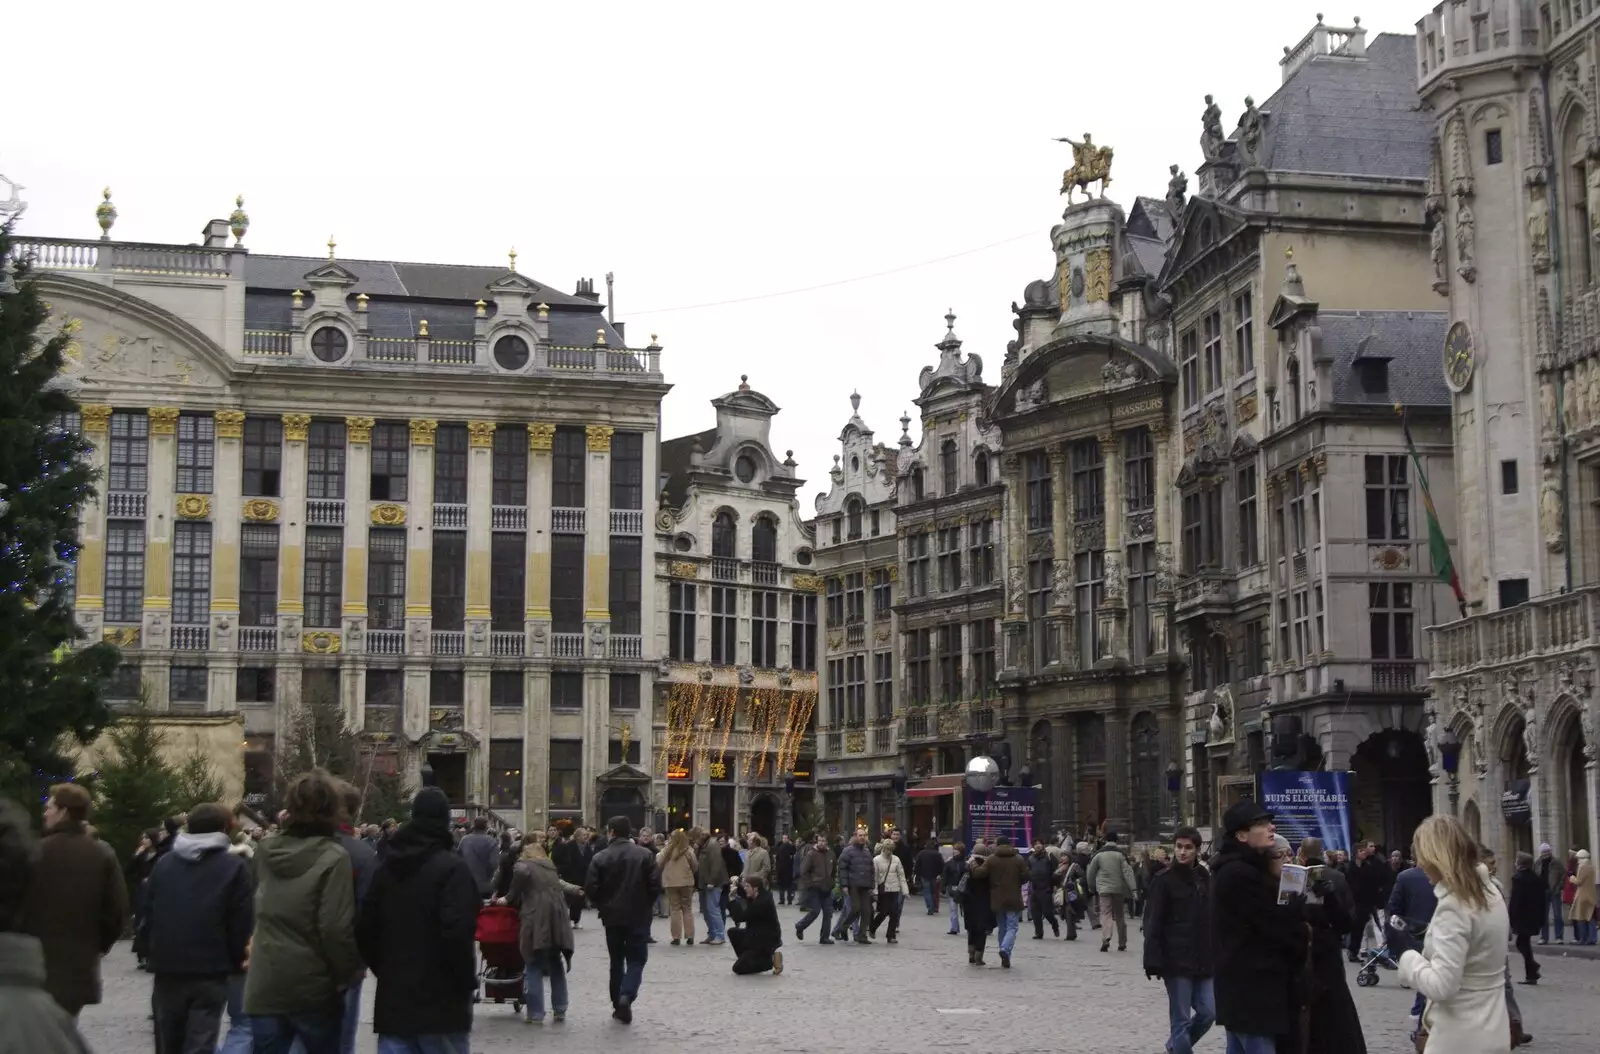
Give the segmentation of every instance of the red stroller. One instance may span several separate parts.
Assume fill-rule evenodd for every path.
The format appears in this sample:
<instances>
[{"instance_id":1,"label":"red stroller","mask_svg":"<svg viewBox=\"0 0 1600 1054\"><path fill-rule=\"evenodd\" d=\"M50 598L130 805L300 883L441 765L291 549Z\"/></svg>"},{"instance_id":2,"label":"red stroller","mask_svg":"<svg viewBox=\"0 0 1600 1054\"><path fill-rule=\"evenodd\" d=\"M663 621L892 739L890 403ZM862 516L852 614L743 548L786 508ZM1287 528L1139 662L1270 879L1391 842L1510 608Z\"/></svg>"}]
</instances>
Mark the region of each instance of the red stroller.
<instances>
[{"instance_id":1,"label":"red stroller","mask_svg":"<svg viewBox=\"0 0 1600 1054\"><path fill-rule=\"evenodd\" d=\"M475 997L477 1001L492 1001L498 1004L511 1000L515 1011L521 1012L524 995L524 964L519 947L520 920L517 909L504 904L491 904L482 908L477 919L476 936L482 960L479 994Z\"/></svg>"}]
</instances>

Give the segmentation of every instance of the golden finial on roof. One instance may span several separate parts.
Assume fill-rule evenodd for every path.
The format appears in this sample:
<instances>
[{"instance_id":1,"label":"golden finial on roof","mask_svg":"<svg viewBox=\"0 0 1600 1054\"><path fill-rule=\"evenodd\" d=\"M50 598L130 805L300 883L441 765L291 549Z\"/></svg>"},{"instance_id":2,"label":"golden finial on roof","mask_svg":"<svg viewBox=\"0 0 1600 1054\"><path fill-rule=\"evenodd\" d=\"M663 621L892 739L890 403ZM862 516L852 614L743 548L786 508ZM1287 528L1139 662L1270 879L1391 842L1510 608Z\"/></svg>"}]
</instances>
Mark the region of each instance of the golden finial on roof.
<instances>
[{"instance_id":1,"label":"golden finial on roof","mask_svg":"<svg viewBox=\"0 0 1600 1054\"><path fill-rule=\"evenodd\" d=\"M230 229L236 240L235 243L236 247L242 245L242 239L249 226L249 218L243 207L243 197L240 193L236 198L236 207L230 215L229 219Z\"/></svg>"},{"instance_id":2,"label":"golden finial on roof","mask_svg":"<svg viewBox=\"0 0 1600 1054\"><path fill-rule=\"evenodd\" d=\"M1292 261L1294 255L1294 251L1292 245L1285 247L1285 258Z\"/></svg>"},{"instance_id":3,"label":"golden finial on roof","mask_svg":"<svg viewBox=\"0 0 1600 1054\"><path fill-rule=\"evenodd\" d=\"M358 313L367 311L368 305L368 295L364 293L359 293L356 299Z\"/></svg>"},{"instance_id":4,"label":"golden finial on roof","mask_svg":"<svg viewBox=\"0 0 1600 1054\"><path fill-rule=\"evenodd\" d=\"M537 310L538 314L541 319L547 319L549 314L550 309L548 305L544 303L537 304Z\"/></svg>"},{"instance_id":5,"label":"golden finial on roof","mask_svg":"<svg viewBox=\"0 0 1600 1054\"><path fill-rule=\"evenodd\" d=\"M475 313L477 317L486 317L486 302L480 299L475 302Z\"/></svg>"},{"instance_id":6,"label":"golden finial on roof","mask_svg":"<svg viewBox=\"0 0 1600 1054\"><path fill-rule=\"evenodd\" d=\"M96 207L95 214L99 225L102 231L102 239L109 239L109 233L118 215L117 209L111 201L112 191L106 186L103 190L103 201Z\"/></svg>"},{"instance_id":7,"label":"golden finial on roof","mask_svg":"<svg viewBox=\"0 0 1600 1054\"><path fill-rule=\"evenodd\" d=\"M513 245L509 250L508 254L509 260L509 268L511 272L516 273L516 266L517 252Z\"/></svg>"},{"instance_id":8,"label":"golden finial on roof","mask_svg":"<svg viewBox=\"0 0 1600 1054\"><path fill-rule=\"evenodd\" d=\"M429 324L426 318L420 320L418 330L418 337L429 337Z\"/></svg>"},{"instance_id":9,"label":"golden finial on roof","mask_svg":"<svg viewBox=\"0 0 1600 1054\"><path fill-rule=\"evenodd\" d=\"M296 289L291 293L292 305L294 309L299 309L303 308L303 291Z\"/></svg>"},{"instance_id":10,"label":"golden finial on roof","mask_svg":"<svg viewBox=\"0 0 1600 1054\"><path fill-rule=\"evenodd\" d=\"M331 233L327 243L328 251L328 259L331 261L335 259L336 242L333 235Z\"/></svg>"},{"instance_id":11,"label":"golden finial on roof","mask_svg":"<svg viewBox=\"0 0 1600 1054\"><path fill-rule=\"evenodd\" d=\"M595 346L606 346L607 342L604 328L596 328Z\"/></svg>"}]
</instances>

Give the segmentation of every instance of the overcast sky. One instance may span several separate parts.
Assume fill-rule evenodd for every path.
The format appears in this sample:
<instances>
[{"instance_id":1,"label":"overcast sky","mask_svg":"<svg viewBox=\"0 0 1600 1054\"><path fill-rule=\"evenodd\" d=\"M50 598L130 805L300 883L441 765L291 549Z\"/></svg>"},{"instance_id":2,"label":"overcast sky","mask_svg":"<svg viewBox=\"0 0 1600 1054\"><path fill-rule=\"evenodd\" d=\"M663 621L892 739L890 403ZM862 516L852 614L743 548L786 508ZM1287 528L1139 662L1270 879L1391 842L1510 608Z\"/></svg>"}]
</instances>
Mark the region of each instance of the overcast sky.
<instances>
[{"instance_id":1,"label":"overcast sky","mask_svg":"<svg viewBox=\"0 0 1600 1054\"><path fill-rule=\"evenodd\" d=\"M1332 11L1320 0L1143 1L1127 3L546 3L100 4L19 0L6 15L7 97L0 123L0 172L27 186L23 234L92 237L101 186L114 189L117 238L188 243L242 191L252 223L245 245L261 253L320 255L333 232L340 257L495 264L515 245L520 272L570 292L577 278L616 273L616 307L633 346L659 333L667 379L666 438L711 425L710 399L737 386L741 373L782 407L772 433L779 458L792 447L804 479L801 512L810 516L858 388L862 417L891 444L944 329L944 312L997 384L1014 300L1054 266L1047 233L1064 206L1057 189L1071 149L1051 139L1087 132L1116 151L1110 196L1130 208L1135 195L1164 195L1170 163L1197 166L1204 93L1214 93L1231 131L1248 93L1261 103L1280 83L1279 59L1326 11L1328 23L1408 34L1429 3L1366 0L1354 11Z\"/></svg>"}]
</instances>

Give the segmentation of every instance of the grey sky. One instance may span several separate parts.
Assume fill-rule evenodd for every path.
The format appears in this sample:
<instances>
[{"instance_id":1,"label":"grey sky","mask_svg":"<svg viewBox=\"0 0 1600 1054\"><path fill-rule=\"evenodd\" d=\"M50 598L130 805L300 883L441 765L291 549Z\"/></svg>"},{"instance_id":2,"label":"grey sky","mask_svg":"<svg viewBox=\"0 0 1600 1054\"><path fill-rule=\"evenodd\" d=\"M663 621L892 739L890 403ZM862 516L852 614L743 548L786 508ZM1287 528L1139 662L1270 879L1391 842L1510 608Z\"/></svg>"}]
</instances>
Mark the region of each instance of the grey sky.
<instances>
[{"instance_id":1,"label":"grey sky","mask_svg":"<svg viewBox=\"0 0 1600 1054\"><path fill-rule=\"evenodd\" d=\"M1116 149L1111 196L1129 208L1135 195L1164 195L1170 163L1196 166L1204 93L1214 93L1231 130L1248 93L1262 103L1280 83L1279 59L1326 11L1328 24L1409 33L1428 4L1374 0L1341 14L1318 0L1105 3L710 3L191 5L91 4L26 0L8 10L8 95L0 140L0 171L27 186L23 233L91 237L100 187L113 187L121 239L189 242L242 191L253 224L245 243L256 252L319 255L332 232L342 257L492 264L516 246L520 272L570 291L577 278L617 274L617 306L634 345L659 332L672 391L664 407L667 437L709 426L708 399L735 387L742 373L781 406L773 443L798 457L804 514L826 481L852 388L879 440L892 443L943 331L946 308L957 311L957 331L995 383L1010 330L1009 303L1054 266L1047 235L1063 206L1056 190L1071 151L1051 138L1088 132ZM823 290L694 310L667 309L799 289L983 248L953 259Z\"/></svg>"}]
</instances>

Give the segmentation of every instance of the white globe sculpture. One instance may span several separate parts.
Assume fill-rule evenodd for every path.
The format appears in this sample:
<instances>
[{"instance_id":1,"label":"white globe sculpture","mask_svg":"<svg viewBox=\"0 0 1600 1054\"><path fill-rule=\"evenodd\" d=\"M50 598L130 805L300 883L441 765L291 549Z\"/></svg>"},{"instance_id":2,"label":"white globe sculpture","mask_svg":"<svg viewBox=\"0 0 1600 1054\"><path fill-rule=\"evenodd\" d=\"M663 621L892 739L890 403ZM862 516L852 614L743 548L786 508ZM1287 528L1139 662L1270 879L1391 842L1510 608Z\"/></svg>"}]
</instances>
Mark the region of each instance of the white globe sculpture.
<instances>
[{"instance_id":1,"label":"white globe sculpture","mask_svg":"<svg viewBox=\"0 0 1600 1054\"><path fill-rule=\"evenodd\" d=\"M999 766L993 758L988 756L980 756L972 759L967 765L965 771L965 783L971 789L980 793L987 793L993 790L998 783L1000 775Z\"/></svg>"}]
</instances>

